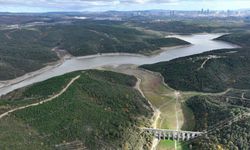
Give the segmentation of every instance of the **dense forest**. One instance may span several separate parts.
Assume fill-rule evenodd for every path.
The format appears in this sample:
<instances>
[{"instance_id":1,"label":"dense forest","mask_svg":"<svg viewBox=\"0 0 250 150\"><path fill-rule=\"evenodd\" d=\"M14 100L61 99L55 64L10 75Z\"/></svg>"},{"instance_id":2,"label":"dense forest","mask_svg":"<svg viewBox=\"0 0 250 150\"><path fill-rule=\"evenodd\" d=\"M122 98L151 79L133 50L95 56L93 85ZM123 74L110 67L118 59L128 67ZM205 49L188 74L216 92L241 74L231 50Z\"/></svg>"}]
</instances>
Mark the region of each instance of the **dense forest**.
<instances>
[{"instance_id":1,"label":"dense forest","mask_svg":"<svg viewBox=\"0 0 250 150\"><path fill-rule=\"evenodd\" d=\"M12 79L45 66L47 64L59 60L57 54L50 49L55 48L64 49L74 56L80 56L100 53L119 52L149 54L153 51L163 47L190 44L184 41L174 38L166 38L143 30L147 29L171 33L190 34L204 32L232 32L216 39L240 45L242 48L218 50L150 65L143 65L142 68L161 73L166 83L175 90L205 92L201 95L192 97L184 103L193 111L195 118L195 126L194 131L201 131L215 129L205 136L184 144L192 145L193 150L210 149L250 150L250 118L243 119L222 128L215 125L241 114L249 113L250 101L250 42L249 25L242 23L236 19L228 20L198 20L192 21L188 20L182 21L178 20L156 21L132 21L128 22L87 20L77 21L67 24L59 24L0 30L0 80ZM25 149L29 150L64 149L74 146L89 149L145 149L149 148L152 136L142 133L138 127L151 125L149 119L153 114L151 107L145 99L133 88L137 81L135 77L107 71L87 70L89 71L79 71L52 78L42 82L16 90L0 98L0 114L17 107L41 101L61 91L72 78L81 75L70 87L66 92L52 101L44 104L15 112L0 120L0 149ZM33 19L27 17L20 21L17 16L16 23L29 22ZM9 21L1 17L0 21L9 25ZM138 31L135 26L144 29Z\"/></svg>"},{"instance_id":2,"label":"dense forest","mask_svg":"<svg viewBox=\"0 0 250 150\"><path fill-rule=\"evenodd\" d=\"M249 73L250 73L249 67L250 61L250 57L249 48L236 48L238 49L223 50L219 50L208 52L201 54L176 59L171 61L165 62L161 62L156 64L150 65L144 65L140 67L154 71L160 72L164 77L166 83L170 86L176 89L186 91L214 92L220 92L224 91L229 88L249 89L250 87L249 81L250 81Z\"/></svg>"},{"instance_id":3,"label":"dense forest","mask_svg":"<svg viewBox=\"0 0 250 150\"><path fill-rule=\"evenodd\" d=\"M193 97L186 102L189 107L191 108L194 113L196 121L196 125L195 130L201 131L206 130L212 130L204 137L202 137L190 142L191 145L192 143L193 149L207 149L216 150L221 148L225 149L236 150L248 150L250 147L250 129L249 131L250 125L250 119L243 119L237 122L230 124L231 123L226 123L223 125L217 125L222 122L228 122L231 117L231 121L236 115L246 113L250 113L250 112L240 106L232 105L230 102L228 103L222 99L228 98L231 93L226 94L228 95L216 96L199 96ZM241 101L241 97L238 97L238 99L234 99L234 102ZM244 103L249 103L248 101Z\"/></svg>"},{"instance_id":4,"label":"dense forest","mask_svg":"<svg viewBox=\"0 0 250 150\"><path fill-rule=\"evenodd\" d=\"M164 39L163 37L150 34L131 28L126 27L125 25L114 22L108 22L86 21L84 22L78 22L71 26L61 26L51 30L61 30L62 36L60 41L57 41L58 47L68 50L71 54L75 56L93 54L99 53L116 52L139 53L147 53L151 51L156 50L162 47L190 44L186 42L175 38L170 38ZM56 32L48 32L52 34L56 34Z\"/></svg>"},{"instance_id":5,"label":"dense forest","mask_svg":"<svg viewBox=\"0 0 250 150\"><path fill-rule=\"evenodd\" d=\"M139 126L149 125L149 119L152 115L152 110L147 101L133 87L137 81L135 77L112 72L91 70L89 71L79 71L50 79L11 93L1 98L0 108L15 107L37 101L36 99L41 100L47 97L53 93L58 93L69 80L78 75L82 76L74 82L66 92L54 100L39 106L33 107L18 111L6 117L1 119L0 128L1 133L0 138L0 149L4 149L9 148L14 149L18 148L25 149L31 149L35 147L38 149L55 149L57 145L78 141L84 147L88 149L136 149L143 146L148 147L148 142L150 142L150 137L145 134L140 133ZM14 143L12 139L16 139Z\"/></svg>"},{"instance_id":6,"label":"dense forest","mask_svg":"<svg viewBox=\"0 0 250 150\"><path fill-rule=\"evenodd\" d=\"M216 40L220 40L232 43L239 45L243 47L250 47L250 32L248 31L243 31L245 32L241 32L229 34L224 35L216 39Z\"/></svg>"},{"instance_id":7,"label":"dense forest","mask_svg":"<svg viewBox=\"0 0 250 150\"><path fill-rule=\"evenodd\" d=\"M150 34L128 27L121 22L103 21L97 21L87 20L85 21L79 21L68 24L57 24L53 25L29 27L13 29L0 30L0 80L12 79L27 73L38 69L44 66L48 63L58 60L58 56L51 49L56 47L67 50L71 55L80 56L101 53L122 52L147 54L162 47L190 44L186 42L175 38L166 38L154 34Z\"/></svg>"},{"instance_id":8,"label":"dense forest","mask_svg":"<svg viewBox=\"0 0 250 150\"><path fill-rule=\"evenodd\" d=\"M24 73L36 70L40 68L49 62L55 61L58 59L55 53L51 51L51 47L49 47L45 45L41 45L37 40L40 36L39 32L35 31L27 30L13 30L9 31L0 31L0 43L1 41L0 48L0 80L2 80L14 78L24 74Z\"/></svg>"}]
</instances>

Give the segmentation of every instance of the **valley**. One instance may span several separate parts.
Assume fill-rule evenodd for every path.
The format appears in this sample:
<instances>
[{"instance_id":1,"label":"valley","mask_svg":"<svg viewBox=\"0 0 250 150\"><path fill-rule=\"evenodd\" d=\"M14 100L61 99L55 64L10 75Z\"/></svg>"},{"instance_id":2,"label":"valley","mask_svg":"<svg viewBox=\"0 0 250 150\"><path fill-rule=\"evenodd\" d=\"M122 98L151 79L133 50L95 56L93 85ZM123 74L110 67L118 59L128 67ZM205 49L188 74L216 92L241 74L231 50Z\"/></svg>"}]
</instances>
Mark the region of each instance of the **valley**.
<instances>
[{"instance_id":1,"label":"valley","mask_svg":"<svg viewBox=\"0 0 250 150\"><path fill-rule=\"evenodd\" d=\"M238 46L227 43L218 41L211 40L218 37L222 34L196 34L198 35L185 36L181 36L177 35L176 37L191 43L193 43L189 46L178 47L168 48L163 48L161 52L157 54L150 56L145 56L136 54L118 53L113 53L84 56L82 57L71 57L70 59L66 59L61 63L54 66L50 66L47 68L40 70L34 72L20 77L13 80L8 80L1 83L3 83L0 91L0 95L5 94L19 88L38 82L43 81L50 78L74 71L80 70L97 68L103 66L110 65L134 64L139 65L157 63L157 62L166 61L177 58L204 52L212 49L227 48L234 48Z\"/></svg>"},{"instance_id":2,"label":"valley","mask_svg":"<svg viewBox=\"0 0 250 150\"><path fill-rule=\"evenodd\" d=\"M170 150L198 150L203 149L222 150L226 149L235 150L241 149L246 150L250 147L249 118L250 82L249 24L247 18L202 18L192 19L187 17L167 18L158 17L152 18L121 15L122 20L102 19L95 19L105 14L87 14L92 17L77 17L62 13L63 14L34 16L30 18L19 19L15 16L11 17L18 25L9 25L9 21L0 20L0 42L0 149L23 149L27 150L74 149L115 149L128 150L133 149ZM203 132L204 134L189 141L173 140L160 140L145 130L145 128L166 129L177 131L186 131ZM39 22L32 22L34 18Z\"/></svg>"},{"instance_id":3,"label":"valley","mask_svg":"<svg viewBox=\"0 0 250 150\"><path fill-rule=\"evenodd\" d=\"M234 43L241 43L242 48L232 49L225 49L213 51L191 56L180 58L167 62L163 62L151 65L144 65L140 67L153 71L160 72L164 78L164 82L168 83L170 87L178 90L189 91L189 93L197 94L199 95L194 95L185 102L187 106L191 109L194 114L195 122L195 130L208 130L207 136L191 142L194 149L210 149L208 148L217 149L249 149L249 132L244 130L249 128L249 118L247 114L249 114L249 103L248 98L245 97L245 94L249 93L248 81L249 73L249 46L243 40L247 34L232 34L220 37L219 39L233 42ZM244 116L246 113L246 118L242 117L239 121L230 123L230 118L240 116ZM203 94L199 94L199 92L203 92ZM216 94L221 91L223 93Z\"/></svg>"},{"instance_id":4,"label":"valley","mask_svg":"<svg viewBox=\"0 0 250 150\"><path fill-rule=\"evenodd\" d=\"M11 110L6 114L1 115L1 122L0 126L1 134L0 138L1 140L0 148L4 149L7 147L15 149L19 148L26 149L32 149L35 147L39 149L53 149L58 145L67 146L61 148L68 148L66 143L80 143L80 148L96 149L101 147L112 148L116 147L120 149L135 147L147 147L147 141L151 137L141 134L137 126L146 126L149 122L148 117L152 115L151 108L145 99L133 87L137 81L135 77L104 71L88 70L90 71L81 71L75 72L41 82L20 91L18 95L14 95L16 92L8 94L6 97L1 98L0 108L1 112L5 110L7 105ZM61 78L70 82L66 84L57 85L57 81ZM54 96L46 95L49 94L42 89L47 88L49 92L53 92ZM11 143L13 138L16 138L16 143ZM11 127L6 124L15 122ZM57 86L50 86L54 83ZM57 95L55 91L60 91ZM45 98L49 96L49 100ZM38 101L37 104L33 102ZM149 138L142 138L140 136ZM64 87L61 91L62 86ZM34 138L30 141L28 140Z\"/></svg>"},{"instance_id":5,"label":"valley","mask_svg":"<svg viewBox=\"0 0 250 150\"><path fill-rule=\"evenodd\" d=\"M164 38L164 36L160 36L155 34L151 34L128 27L121 22L93 21L90 20L86 21L79 21L68 24L60 24L40 26L23 27L19 27L15 29L10 29L0 30L0 81L7 80L19 77L25 74L42 68L59 60L59 57L53 49L55 48L65 50L71 55L76 56L82 56L107 53L136 53L148 55L153 51L158 50L162 47L167 47L184 45L188 45L189 43L176 38Z\"/></svg>"}]
</instances>

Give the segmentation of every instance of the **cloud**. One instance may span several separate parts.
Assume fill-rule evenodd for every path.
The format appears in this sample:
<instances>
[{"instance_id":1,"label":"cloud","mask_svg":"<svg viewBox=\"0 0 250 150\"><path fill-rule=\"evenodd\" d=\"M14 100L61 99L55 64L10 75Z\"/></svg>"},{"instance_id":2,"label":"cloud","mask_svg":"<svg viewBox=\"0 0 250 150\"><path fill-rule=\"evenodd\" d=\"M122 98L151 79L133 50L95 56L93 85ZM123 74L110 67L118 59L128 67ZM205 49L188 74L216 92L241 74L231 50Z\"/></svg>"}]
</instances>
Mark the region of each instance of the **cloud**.
<instances>
[{"instance_id":1,"label":"cloud","mask_svg":"<svg viewBox=\"0 0 250 150\"><path fill-rule=\"evenodd\" d=\"M24 0L26 1L20 0L0 0L0 5L11 5L30 6L34 6L38 5L42 6L46 5L53 6L53 5L64 6L75 5L75 6L79 5L83 6L84 5L94 5L94 6L98 5L102 5L119 4L136 4L155 3L170 3L178 1L179 0Z\"/></svg>"},{"instance_id":2,"label":"cloud","mask_svg":"<svg viewBox=\"0 0 250 150\"><path fill-rule=\"evenodd\" d=\"M119 4L119 1L115 0L109 0L105 1L101 0L24 0L26 1L20 0L0 0L0 8L3 7L3 8L6 7L28 8L32 9L39 8L47 10L72 11L78 11L80 10L98 6L101 7L111 5L115 5Z\"/></svg>"},{"instance_id":3,"label":"cloud","mask_svg":"<svg viewBox=\"0 0 250 150\"><path fill-rule=\"evenodd\" d=\"M78 11L91 10L95 11L112 10L124 10L147 9L176 9L181 10L179 9L186 10L199 9L204 7L217 8L229 9L234 8L241 8L250 6L249 0L0 0L0 11Z\"/></svg>"},{"instance_id":4,"label":"cloud","mask_svg":"<svg viewBox=\"0 0 250 150\"><path fill-rule=\"evenodd\" d=\"M121 7L131 5L141 5L153 3L159 4L164 3L172 3L177 1L179 0L24 0L0 0L0 8L9 7L22 7L35 9L36 8L43 8L49 10L57 10L76 11L80 11L86 9L91 9L92 7L97 8L97 7L102 8L106 7L108 8L117 6Z\"/></svg>"}]
</instances>

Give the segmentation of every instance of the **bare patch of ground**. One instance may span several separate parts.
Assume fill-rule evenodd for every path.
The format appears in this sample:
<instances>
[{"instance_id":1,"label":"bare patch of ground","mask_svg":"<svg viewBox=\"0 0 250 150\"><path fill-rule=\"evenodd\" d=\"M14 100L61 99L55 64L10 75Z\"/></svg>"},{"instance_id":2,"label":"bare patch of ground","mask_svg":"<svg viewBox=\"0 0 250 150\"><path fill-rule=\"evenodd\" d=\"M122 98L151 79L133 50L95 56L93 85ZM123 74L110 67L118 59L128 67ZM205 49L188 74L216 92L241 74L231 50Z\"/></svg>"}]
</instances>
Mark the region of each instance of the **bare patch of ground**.
<instances>
[{"instance_id":1,"label":"bare patch of ground","mask_svg":"<svg viewBox=\"0 0 250 150\"><path fill-rule=\"evenodd\" d=\"M102 68L104 69L136 76L139 80L140 85L136 85L137 89L142 92L145 97L152 105L155 111L155 115L152 118L152 128L172 129L177 130L181 129L186 123L185 118L186 116L182 113L187 112L182 110L187 108L183 106L183 101L186 101L182 98L186 98L190 96L183 96L182 97L183 93L170 88L163 82L163 78L160 74L141 69L136 66L132 65L122 65L120 66L109 66ZM167 147L158 140L154 139L152 149L179 149L179 142L169 142ZM193 118L192 113L189 113L189 118ZM189 120L189 122L195 120Z\"/></svg>"}]
</instances>

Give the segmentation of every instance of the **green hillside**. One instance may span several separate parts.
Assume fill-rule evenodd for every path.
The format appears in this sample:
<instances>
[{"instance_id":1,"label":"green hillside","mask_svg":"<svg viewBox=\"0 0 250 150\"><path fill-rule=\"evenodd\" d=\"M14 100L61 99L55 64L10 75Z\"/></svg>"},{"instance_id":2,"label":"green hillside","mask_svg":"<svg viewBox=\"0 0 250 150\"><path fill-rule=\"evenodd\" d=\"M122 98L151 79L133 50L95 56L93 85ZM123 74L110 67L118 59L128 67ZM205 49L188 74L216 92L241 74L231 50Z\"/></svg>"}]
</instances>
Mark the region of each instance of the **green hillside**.
<instances>
[{"instance_id":1,"label":"green hillside","mask_svg":"<svg viewBox=\"0 0 250 150\"><path fill-rule=\"evenodd\" d=\"M186 91L190 91L207 92L201 94L194 92L196 96L190 98L185 102L195 115L195 126L194 131L205 131L203 130L213 131L204 136L192 141L187 142L187 144L192 145L193 150L207 149L216 150L221 149L240 150L238 149L246 150L250 148L249 140L250 142L250 118L243 118L238 121L231 124L227 122L239 114L249 113L250 103L249 104L250 92L250 71L249 67L250 63L250 53L249 45L247 41L248 34L228 34L217 39L241 45L244 48L228 49L211 51L196 55L180 58L166 62L163 62L151 65L144 65L140 67L153 71L160 72L163 76L166 83L177 90ZM228 90L224 93L216 93L218 92L222 92ZM225 123L221 126L221 122ZM219 122L220 126L216 126Z\"/></svg>"},{"instance_id":2,"label":"green hillside","mask_svg":"<svg viewBox=\"0 0 250 150\"><path fill-rule=\"evenodd\" d=\"M160 47L164 47L188 44L187 42L174 38L169 38L165 39L164 37L158 36L133 29L126 26L121 22L103 21L95 21L88 20L71 23L73 24L61 24L45 26L40 26L27 28L4 30L0 31L0 80L6 80L15 78L32 71L42 68L48 63L58 60L57 55L50 50L55 47L64 49L74 56L81 56L102 53L120 52L148 54L155 50L159 49Z\"/></svg>"},{"instance_id":3,"label":"green hillside","mask_svg":"<svg viewBox=\"0 0 250 150\"><path fill-rule=\"evenodd\" d=\"M70 80L76 76L81 75L68 89L65 93L53 100L41 105L20 110L6 117L1 119L0 126L0 149L35 149L45 149L68 148L66 143L71 143L71 146L76 146L84 147L88 149L136 149L142 146L146 148L150 138L145 135L140 133L139 127L149 124L149 119L152 115L152 111L148 103L133 87L136 82L136 77L124 75L112 72L91 70L89 71L80 71L53 78L48 80L14 92L1 98L0 109L13 108L44 99L53 93L58 93Z\"/></svg>"},{"instance_id":4,"label":"green hillside","mask_svg":"<svg viewBox=\"0 0 250 150\"><path fill-rule=\"evenodd\" d=\"M240 33L235 33L224 35L218 38L216 38L216 40L220 40L232 43L239 45L243 47L250 47L250 33L248 32L238 32Z\"/></svg>"},{"instance_id":5,"label":"green hillside","mask_svg":"<svg viewBox=\"0 0 250 150\"><path fill-rule=\"evenodd\" d=\"M60 41L57 41L59 47L68 50L72 55L76 56L93 54L100 53L120 52L135 53L148 53L158 49L161 47L165 47L172 46L190 44L186 42L175 38L169 38L165 39L162 37L145 33L135 29L129 28L122 24L117 24L111 25L105 22L90 22L81 22L77 23L72 26L63 26L54 28L49 34L53 33L52 31L62 30L62 36Z\"/></svg>"},{"instance_id":6,"label":"green hillside","mask_svg":"<svg viewBox=\"0 0 250 150\"><path fill-rule=\"evenodd\" d=\"M24 74L25 73L39 69L49 62L55 61L58 59L55 53L51 51L51 47L45 46L46 45L42 45L37 41L40 36L39 32L35 31L25 30L14 30L8 31L10 30L6 31L0 31L0 80L4 80L8 79L15 78Z\"/></svg>"},{"instance_id":7,"label":"green hillside","mask_svg":"<svg viewBox=\"0 0 250 150\"><path fill-rule=\"evenodd\" d=\"M229 88L250 89L250 77L249 75L250 71L249 67L250 61L250 54L248 48L239 48L241 49L219 50L208 52L202 54L185 57L166 62L161 62L156 64L150 65L143 65L142 68L148 69L152 71L159 72L163 75L166 83L170 86L176 89L186 91L212 92L220 92L224 91Z\"/></svg>"},{"instance_id":8,"label":"green hillside","mask_svg":"<svg viewBox=\"0 0 250 150\"><path fill-rule=\"evenodd\" d=\"M228 125L220 129L221 126L214 126L221 122L229 120L235 116L241 113L247 112L246 109L250 107L248 100L242 99L240 96L232 98L233 94L233 91L224 95L218 96L199 96L193 97L186 102L189 107L191 108L194 113L196 122L196 126L194 130L199 131L213 129L213 132L209 132L208 136L196 139L196 140L191 142L193 149L197 150L202 149L209 149L216 150L221 148L226 149L230 149L234 150L239 149L246 149L246 150L250 148L250 142L249 144L250 136L250 119L243 119L237 122L231 124L225 124ZM241 102L238 106L232 103L238 103ZM227 102L227 99L230 99L230 102ZM249 105L245 108L241 106L244 106Z\"/></svg>"}]
</instances>

